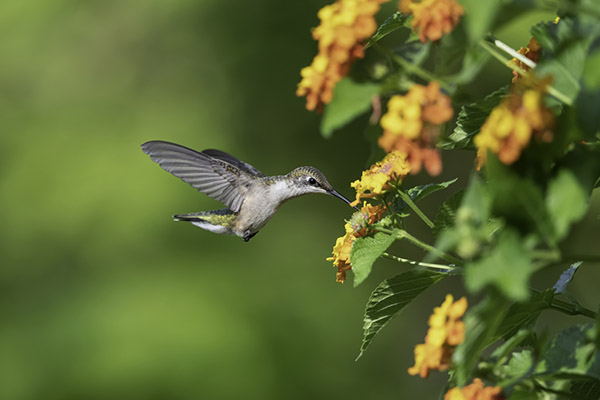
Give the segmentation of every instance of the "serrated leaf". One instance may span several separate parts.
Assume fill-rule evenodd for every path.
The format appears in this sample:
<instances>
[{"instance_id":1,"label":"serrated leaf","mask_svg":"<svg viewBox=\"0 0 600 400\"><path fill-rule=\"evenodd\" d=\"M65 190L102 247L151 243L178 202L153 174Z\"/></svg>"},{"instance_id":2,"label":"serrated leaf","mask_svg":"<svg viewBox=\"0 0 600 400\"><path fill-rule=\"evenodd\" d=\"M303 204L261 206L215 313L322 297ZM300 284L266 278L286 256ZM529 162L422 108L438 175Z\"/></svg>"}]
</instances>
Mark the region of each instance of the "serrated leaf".
<instances>
[{"instance_id":1,"label":"serrated leaf","mask_svg":"<svg viewBox=\"0 0 600 400\"><path fill-rule=\"evenodd\" d=\"M468 290L472 292L478 292L489 286L494 286L509 299L520 301L525 300L529 295L528 282L533 269L529 252L524 249L522 240L518 233L510 229L506 229L499 234L497 245L486 256L465 265L465 283Z\"/></svg>"},{"instance_id":2,"label":"serrated leaf","mask_svg":"<svg viewBox=\"0 0 600 400\"><path fill-rule=\"evenodd\" d=\"M400 12L396 12L391 16L389 17L380 25L375 33L368 41L365 46L365 49L369 47L386 36L395 31L401 28L406 26L406 23L409 19L409 15L405 15Z\"/></svg>"},{"instance_id":3,"label":"serrated leaf","mask_svg":"<svg viewBox=\"0 0 600 400\"><path fill-rule=\"evenodd\" d=\"M589 337L595 335L595 328L594 324L585 324L581 325L571 326L558 333L546 351L544 352L542 360L535 370L536 375L550 376L555 377L570 377L575 376L588 377L600 379L600 357L594 343Z\"/></svg>"},{"instance_id":4,"label":"serrated leaf","mask_svg":"<svg viewBox=\"0 0 600 400\"><path fill-rule=\"evenodd\" d=\"M585 379L587 380L574 381L571 385L570 389L570 393L575 396L579 399L588 400L598 400L600 397L600 381L595 379Z\"/></svg>"},{"instance_id":5,"label":"serrated leaf","mask_svg":"<svg viewBox=\"0 0 600 400\"><path fill-rule=\"evenodd\" d=\"M347 77L336 84L332 101L326 106L321 125L321 133L324 138L330 138L334 131L342 127L370 109L373 96L379 92L379 85L371 83L358 83Z\"/></svg>"},{"instance_id":6,"label":"serrated leaf","mask_svg":"<svg viewBox=\"0 0 600 400\"><path fill-rule=\"evenodd\" d=\"M512 356L507 364L502 366L501 370L506 378L506 380L502 382L501 386L506 386L517 380L525 375L531 371L534 365L534 361L533 356L531 350L522 350L522 351L513 353Z\"/></svg>"},{"instance_id":7,"label":"serrated leaf","mask_svg":"<svg viewBox=\"0 0 600 400\"><path fill-rule=\"evenodd\" d=\"M588 205L587 193L580 185L573 173L566 169L562 169L558 174L549 184L546 197L546 205L554 227L557 239L563 238L568 232L570 225L583 217L587 211Z\"/></svg>"},{"instance_id":8,"label":"serrated leaf","mask_svg":"<svg viewBox=\"0 0 600 400\"><path fill-rule=\"evenodd\" d=\"M394 241L396 238L396 234L389 235L382 232L378 232L372 237L359 237L354 242L350 254L350 260L352 267L352 271L354 274L354 286L356 287L366 279L371 272L373 263L381 256Z\"/></svg>"},{"instance_id":9,"label":"serrated leaf","mask_svg":"<svg viewBox=\"0 0 600 400\"><path fill-rule=\"evenodd\" d=\"M377 333L393 318L397 315L413 300L420 294L446 276L445 274L426 270L411 270L406 272L385 280L373 291L367 303L365 312L363 329L364 333L363 340L358 358L363 354Z\"/></svg>"},{"instance_id":10,"label":"serrated leaf","mask_svg":"<svg viewBox=\"0 0 600 400\"><path fill-rule=\"evenodd\" d=\"M434 227L432 231L433 235L437 238L441 232L445 229L454 225L456 218L456 213L464 195L464 189L454 194L443 203L440 208L435 218L434 223Z\"/></svg>"},{"instance_id":11,"label":"serrated leaf","mask_svg":"<svg viewBox=\"0 0 600 400\"><path fill-rule=\"evenodd\" d=\"M508 86L504 86L488 95L482 100L463 106L458 115L455 129L448 137L444 138L438 143L438 147L444 149L458 149L472 146L472 139L478 133L494 107L496 107L508 93Z\"/></svg>"}]
</instances>

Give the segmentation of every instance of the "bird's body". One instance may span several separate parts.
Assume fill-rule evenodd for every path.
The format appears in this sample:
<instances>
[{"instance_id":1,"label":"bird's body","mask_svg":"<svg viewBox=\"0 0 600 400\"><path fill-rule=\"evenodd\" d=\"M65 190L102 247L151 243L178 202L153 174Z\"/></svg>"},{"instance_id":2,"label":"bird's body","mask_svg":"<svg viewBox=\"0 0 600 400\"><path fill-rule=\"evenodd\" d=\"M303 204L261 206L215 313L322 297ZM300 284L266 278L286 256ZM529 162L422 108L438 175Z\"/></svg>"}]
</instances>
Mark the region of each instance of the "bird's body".
<instances>
[{"instance_id":1,"label":"bird's body","mask_svg":"<svg viewBox=\"0 0 600 400\"><path fill-rule=\"evenodd\" d=\"M274 176L266 176L255 168L222 151L209 149L200 152L172 143L161 141L150 141L142 145L142 150L164 169L206 194L222 202L228 208L220 210L174 215L175 220L190 222L197 226L215 233L237 235L247 241L266 225L282 204L289 199L310 193L321 193L333 195L350 204L348 200L334 190L320 171L313 167L298 167L286 175Z\"/></svg>"}]
</instances>

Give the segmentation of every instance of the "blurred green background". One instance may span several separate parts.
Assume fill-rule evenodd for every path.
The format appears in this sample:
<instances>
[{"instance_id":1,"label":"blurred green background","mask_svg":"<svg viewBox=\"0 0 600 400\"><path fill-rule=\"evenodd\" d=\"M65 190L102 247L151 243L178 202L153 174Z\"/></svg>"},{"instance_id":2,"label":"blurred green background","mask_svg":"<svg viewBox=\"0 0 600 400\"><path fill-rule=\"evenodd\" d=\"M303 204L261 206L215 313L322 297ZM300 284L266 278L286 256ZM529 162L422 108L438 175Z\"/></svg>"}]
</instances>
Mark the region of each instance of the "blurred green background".
<instances>
[{"instance_id":1,"label":"blurred green background","mask_svg":"<svg viewBox=\"0 0 600 400\"><path fill-rule=\"evenodd\" d=\"M234 3L214 0L88 0L6 0L0 3L0 246L0 399L213 399L404 398L437 396L446 377L432 375L428 381L408 376L414 345L424 340L427 317L448 291L461 296L457 281L446 280L413 304L376 339L362 360L355 362L361 340L364 303L378 282L402 268L390 262L378 262L374 276L357 289L335 283L335 269L325 260L351 211L339 201L325 196L307 196L289 203L251 242L215 235L189 225L171 222L171 214L219 208L218 204L160 169L139 148L140 143L155 139L173 141L196 149L217 148L230 152L268 174L281 174L303 164L319 167L340 192L351 198L349 182L359 177L370 154L358 122L326 141L318 133L319 116L304 109L304 100L294 96L300 68L309 64L317 49L308 29L318 24L316 12L326 1L289 2L273 0ZM529 40L528 26L551 15L532 12L496 34L517 48ZM459 175L463 186L472 167L473 153L455 152L445 157L445 172L436 182ZM599 300L589 283L599 278L591 269L581 271L573 289L585 305L595 308ZM598 200L572 243L583 248L598 238ZM492 62L482 74L480 89L482 94L510 78L510 71ZM395 251L413 259L423 255L412 248L400 244ZM447 193L425 202L425 210L432 215ZM409 225L416 236L429 237L417 219ZM557 270L539 279L540 285L551 285L561 271ZM408 178L412 185L432 180L426 176ZM389 4L379 17L391 14L394 4Z\"/></svg>"}]
</instances>

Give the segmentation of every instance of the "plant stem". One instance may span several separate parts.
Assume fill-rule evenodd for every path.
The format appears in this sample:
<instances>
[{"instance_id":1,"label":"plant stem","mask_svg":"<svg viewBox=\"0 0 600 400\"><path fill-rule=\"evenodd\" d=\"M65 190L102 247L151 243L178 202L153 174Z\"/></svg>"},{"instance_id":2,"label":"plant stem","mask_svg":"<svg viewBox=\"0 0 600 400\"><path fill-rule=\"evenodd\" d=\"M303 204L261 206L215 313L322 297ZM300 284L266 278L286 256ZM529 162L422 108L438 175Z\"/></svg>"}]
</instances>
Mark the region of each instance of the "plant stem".
<instances>
[{"instance_id":1,"label":"plant stem","mask_svg":"<svg viewBox=\"0 0 600 400\"><path fill-rule=\"evenodd\" d=\"M487 41L482 39L478 42L482 47L498 60L511 69L517 71L521 75L525 77L529 77L530 73L524 70L515 64L509 64L510 60L497 51L495 47ZM547 90L548 94L554 97L563 103L570 106L572 105L572 100L552 86L548 85Z\"/></svg>"},{"instance_id":2,"label":"plant stem","mask_svg":"<svg viewBox=\"0 0 600 400\"><path fill-rule=\"evenodd\" d=\"M443 259L447 261L452 264L460 266L464 263L461 260L446 253L416 238L406 231L402 229L397 229L393 231L388 229L382 228L376 228L376 230L391 235L395 235L397 239L406 239L416 246L420 247L426 251L432 253L438 257Z\"/></svg>"},{"instance_id":3,"label":"plant stem","mask_svg":"<svg viewBox=\"0 0 600 400\"><path fill-rule=\"evenodd\" d=\"M593 319L597 319L597 314L593 311L578 304L574 304L553 298L550 304L550 308L551 308L569 315L581 315L586 316Z\"/></svg>"},{"instance_id":4,"label":"plant stem","mask_svg":"<svg viewBox=\"0 0 600 400\"><path fill-rule=\"evenodd\" d=\"M392 52L380 44L376 42L372 45L386 55L392 60L399 65L404 69L409 72L415 75L428 82L435 81L439 83L439 85L447 91L450 92L454 91L453 87L438 77L428 71L423 69L419 66Z\"/></svg>"},{"instance_id":5,"label":"plant stem","mask_svg":"<svg viewBox=\"0 0 600 400\"><path fill-rule=\"evenodd\" d=\"M438 269L448 271L452 271L457 268L449 265L439 264L420 262L412 260L407 259L384 252L382 255L385 257L399 262L405 264L420 266L428 268Z\"/></svg>"},{"instance_id":6,"label":"plant stem","mask_svg":"<svg viewBox=\"0 0 600 400\"><path fill-rule=\"evenodd\" d=\"M413 201L408 194L401 190L402 189L397 188L398 193L399 193L403 200L421 219L428 225L430 229L434 229L434 224L418 207Z\"/></svg>"}]
</instances>

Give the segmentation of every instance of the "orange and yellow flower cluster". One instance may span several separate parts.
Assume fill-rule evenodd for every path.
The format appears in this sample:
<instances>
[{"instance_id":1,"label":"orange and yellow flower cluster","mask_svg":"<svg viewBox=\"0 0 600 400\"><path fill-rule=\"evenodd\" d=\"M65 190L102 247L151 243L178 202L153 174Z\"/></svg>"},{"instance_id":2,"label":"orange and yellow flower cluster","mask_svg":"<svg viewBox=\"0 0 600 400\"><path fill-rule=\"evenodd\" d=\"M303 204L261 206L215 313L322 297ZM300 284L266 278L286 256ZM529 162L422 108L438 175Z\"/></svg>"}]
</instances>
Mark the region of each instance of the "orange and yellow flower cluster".
<instances>
[{"instance_id":1,"label":"orange and yellow flower cluster","mask_svg":"<svg viewBox=\"0 0 600 400\"><path fill-rule=\"evenodd\" d=\"M434 313L429 318L429 329L425 339L425 343L417 345L414 350L415 358L415 365L407 370L410 375L419 375L423 378L428 378L430 370L446 370L450 365L451 359L454 348L464 340L465 328L461 318L465 312L467 307L467 301L465 297L455 302L452 295L448 294L445 300L441 306L434 309Z\"/></svg>"},{"instance_id":2,"label":"orange and yellow flower cluster","mask_svg":"<svg viewBox=\"0 0 600 400\"><path fill-rule=\"evenodd\" d=\"M432 82L427 86L413 85L405 96L395 95L388 101L388 111L380 120L385 133L379 138L378 145L386 151L397 150L407 155L407 160L410 165L410 171L417 174L423 164L430 175L436 175L440 173L442 168L440 155L435 148L435 143L439 137L440 125L452 118L453 114L450 98L442 93L438 82Z\"/></svg>"},{"instance_id":3,"label":"orange and yellow flower cluster","mask_svg":"<svg viewBox=\"0 0 600 400\"><path fill-rule=\"evenodd\" d=\"M435 41L441 39L442 36L451 32L458 23L460 18L464 13L464 9L459 3L454 0L423 0L419 1L411 0L400 0L399 7L400 11L406 14L413 13L413 19L411 24L415 32L418 32L421 42L426 42L426 40Z\"/></svg>"},{"instance_id":4,"label":"orange and yellow flower cluster","mask_svg":"<svg viewBox=\"0 0 600 400\"><path fill-rule=\"evenodd\" d=\"M529 143L532 136L543 142L550 142L553 137L554 116L550 109L544 103L545 85L539 85L535 87L525 89L517 88L495 108L494 108L474 139L474 143L477 148L477 165L479 169L485 163L488 151L495 153L504 164L511 164L518 160L522 151ZM519 89L523 93L518 93Z\"/></svg>"},{"instance_id":5,"label":"orange and yellow flower cluster","mask_svg":"<svg viewBox=\"0 0 600 400\"><path fill-rule=\"evenodd\" d=\"M336 276L336 281L343 283L346 279L346 271L351 268L350 257L351 248L356 238L365 236L368 232L368 226L374 223L380 219L384 211L380 205L373 206L365 202L359 212L354 213L350 220L345 225L345 236L338 238L332 252L333 256L328 258L327 261L332 261L334 266L338 269Z\"/></svg>"},{"instance_id":6,"label":"orange and yellow flower cluster","mask_svg":"<svg viewBox=\"0 0 600 400\"><path fill-rule=\"evenodd\" d=\"M312 33L314 39L319 41L318 52L311 65L301 70L302 79L297 88L296 95L301 96L306 96L306 106L307 110L322 109L323 104L327 104L332 100L334 87L348 72L354 60L364 57L363 41L368 38L375 32L377 26L374 16L380 8L380 4L388 0L339 0L332 4L324 7L317 13L321 23Z\"/></svg>"},{"instance_id":7,"label":"orange and yellow flower cluster","mask_svg":"<svg viewBox=\"0 0 600 400\"><path fill-rule=\"evenodd\" d=\"M394 182L405 177L410 171L410 167L406 159L406 155L398 151L392 151L385 156L381 161L375 163L367 170L363 172L360 180L354 181L351 185L356 191L356 200L350 205L355 206L359 203L361 198L367 198L374 197L381 194L386 190L390 188L389 182Z\"/></svg>"},{"instance_id":8,"label":"orange and yellow flower cluster","mask_svg":"<svg viewBox=\"0 0 600 400\"><path fill-rule=\"evenodd\" d=\"M505 398L502 394L502 390L501 387L485 387L480 379L476 378L473 383L462 388L458 388L456 387L449 390L444 396L444 400L501 400Z\"/></svg>"}]
</instances>

